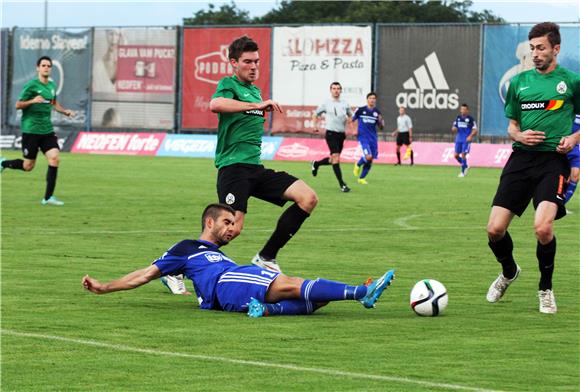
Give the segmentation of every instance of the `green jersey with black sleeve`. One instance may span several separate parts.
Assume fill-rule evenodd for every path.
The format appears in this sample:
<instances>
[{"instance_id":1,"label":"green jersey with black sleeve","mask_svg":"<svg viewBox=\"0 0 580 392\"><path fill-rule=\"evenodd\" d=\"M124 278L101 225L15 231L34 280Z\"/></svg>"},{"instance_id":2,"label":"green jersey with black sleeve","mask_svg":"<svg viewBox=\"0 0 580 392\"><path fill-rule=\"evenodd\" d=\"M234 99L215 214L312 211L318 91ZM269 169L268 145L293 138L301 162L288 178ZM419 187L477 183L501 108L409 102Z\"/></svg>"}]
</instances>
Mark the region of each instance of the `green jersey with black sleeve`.
<instances>
[{"instance_id":1,"label":"green jersey with black sleeve","mask_svg":"<svg viewBox=\"0 0 580 392\"><path fill-rule=\"evenodd\" d=\"M518 142L513 143L513 148L534 151L555 151L562 137L569 135L575 115L580 113L580 75L557 65L553 71L547 74L541 74L535 69L525 71L517 75L511 80L506 99L505 108L505 115L509 118L519 122L521 131L532 130L545 132L545 140L538 145L528 146Z\"/></svg>"},{"instance_id":2,"label":"green jersey with black sleeve","mask_svg":"<svg viewBox=\"0 0 580 392\"><path fill-rule=\"evenodd\" d=\"M253 164L261 164L261 149L265 111L256 109L233 113L218 113L218 137L215 158L215 165L218 169L227 166L238 163ZM212 98L222 97L250 103L261 103L262 99L259 88L252 84L243 83L235 75L221 79Z\"/></svg>"},{"instance_id":3,"label":"green jersey with black sleeve","mask_svg":"<svg viewBox=\"0 0 580 392\"><path fill-rule=\"evenodd\" d=\"M56 85L51 79L46 84L41 82L37 77L25 84L18 98L19 101L28 101L39 95L43 97L44 101L40 103L35 103L22 110L21 129L22 133L39 134L49 134L53 132L53 128L51 120L51 115L54 104L56 100Z\"/></svg>"}]
</instances>

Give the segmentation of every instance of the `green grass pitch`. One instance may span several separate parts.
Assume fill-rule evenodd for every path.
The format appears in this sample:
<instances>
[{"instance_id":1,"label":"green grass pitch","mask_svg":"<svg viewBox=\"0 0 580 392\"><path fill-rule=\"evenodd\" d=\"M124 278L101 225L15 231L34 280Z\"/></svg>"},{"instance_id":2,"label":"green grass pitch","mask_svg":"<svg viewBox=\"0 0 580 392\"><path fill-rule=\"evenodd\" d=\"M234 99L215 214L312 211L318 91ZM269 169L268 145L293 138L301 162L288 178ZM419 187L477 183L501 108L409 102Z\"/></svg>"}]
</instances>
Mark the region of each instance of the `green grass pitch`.
<instances>
[{"instance_id":1,"label":"green grass pitch","mask_svg":"<svg viewBox=\"0 0 580 392\"><path fill-rule=\"evenodd\" d=\"M397 391L493 390L512 391L577 391L580 384L580 194L568 204L573 213L555 224L558 243L554 288L559 309L556 315L540 315L536 295L538 277L531 205L522 218L515 218L510 231L515 242L515 257L522 267L522 275L499 304L487 304L485 292L500 270L487 246L485 227L500 170L473 168L465 179L458 179L458 167L375 166L368 177L369 186L356 185L349 164L343 165L343 173L353 192L342 194L329 167L323 167L314 179L307 163L267 162L268 167L288 171L309 183L319 195L319 206L278 257L285 274L310 278L322 277L355 284L395 268L398 276L372 311L354 302L333 303L310 316L251 319L242 314L198 310L193 297L171 296L158 281L133 291L98 296L82 290L81 277L88 273L100 280L109 280L147 265L177 241L199 235L201 208L215 200L215 171L211 160L63 154L56 195L67 203L63 208L39 205L44 191L46 161L40 156L35 172L27 173L5 170L2 174L2 287L1 382L3 391L205 391L296 390L319 391L374 390ZM238 263L246 264L267 239L283 209L252 199L242 235L223 250ZM447 286L450 304L442 317L422 318L414 315L409 306L409 293L416 280L433 277ZM19 153L7 152L10 159Z\"/></svg>"}]
</instances>

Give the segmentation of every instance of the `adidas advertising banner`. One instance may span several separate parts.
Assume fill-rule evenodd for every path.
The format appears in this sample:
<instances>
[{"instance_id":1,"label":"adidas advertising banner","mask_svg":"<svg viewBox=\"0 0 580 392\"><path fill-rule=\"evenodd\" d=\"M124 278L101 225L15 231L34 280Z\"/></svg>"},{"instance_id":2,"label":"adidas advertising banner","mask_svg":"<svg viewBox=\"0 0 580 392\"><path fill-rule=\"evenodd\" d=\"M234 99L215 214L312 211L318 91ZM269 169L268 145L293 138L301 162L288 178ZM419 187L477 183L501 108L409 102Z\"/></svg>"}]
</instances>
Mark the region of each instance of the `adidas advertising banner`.
<instances>
[{"instance_id":1,"label":"adidas advertising banner","mask_svg":"<svg viewBox=\"0 0 580 392\"><path fill-rule=\"evenodd\" d=\"M57 101L66 108L74 111L75 115L70 118L52 110L52 121L55 126L84 126L87 120L89 100L91 42L91 35L89 30L74 31L35 29L24 29L16 28L13 33L12 58L12 80L9 107L9 125L19 126L22 112L15 109L15 104L25 84L32 79L37 78L36 63L41 56L49 56L53 61L51 77L57 87Z\"/></svg>"},{"instance_id":2,"label":"adidas advertising banner","mask_svg":"<svg viewBox=\"0 0 580 392\"><path fill-rule=\"evenodd\" d=\"M509 25L485 26L484 33L484 48L483 65L482 108L481 131L483 135L490 135L507 136L508 121L504 114L505 99L510 80L519 73L534 68L527 36L533 25ZM558 57L558 64L580 74L580 25L565 25L560 25L561 47Z\"/></svg>"},{"instance_id":3,"label":"adidas advertising banner","mask_svg":"<svg viewBox=\"0 0 580 392\"><path fill-rule=\"evenodd\" d=\"M443 134L451 132L451 127L462 103L469 105L472 116L477 117L479 102L478 98L480 51L480 26L459 25L449 26L440 25L432 26L423 25L413 26L396 25L392 26L383 25L378 27L377 46L378 50L376 54L378 67L377 80L378 105L382 110L388 128L396 128L396 118L398 114L398 107L405 106L413 122L413 133Z\"/></svg>"},{"instance_id":4,"label":"adidas advertising banner","mask_svg":"<svg viewBox=\"0 0 580 392\"><path fill-rule=\"evenodd\" d=\"M92 126L96 128L127 128L172 129L174 125L175 80L177 60L177 32L176 28L127 28L95 29L92 74Z\"/></svg>"},{"instance_id":5,"label":"adidas advertising banner","mask_svg":"<svg viewBox=\"0 0 580 392\"><path fill-rule=\"evenodd\" d=\"M183 30L182 77L182 85L181 98L182 102L181 115L181 127L185 129L217 129L218 121L217 115L209 110L209 103L218 83L222 78L234 74L228 59L228 48L232 41L244 35L248 35L258 44L260 57L260 75L255 84L261 91L261 96L265 100L270 98L270 64L271 28L192 28ZM264 126L269 126L267 120Z\"/></svg>"},{"instance_id":6,"label":"adidas advertising banner","mask_svg":"<svg viewBox=\"0 0 580 392\"><path fill-rule=\"evenodd\" d=\"M336 81L341 83L343 89L341 97L352 107L366 105L366 94L371 90L372 62L372 31L370 26L334 26L274 27L273 32L273 47L272 90L273 99L282 105L284 113L275 113L273 119L272 132L295 132L312 131L311 119L315 108L330 98L330 84Z\"/></svg>"}]
</instances>

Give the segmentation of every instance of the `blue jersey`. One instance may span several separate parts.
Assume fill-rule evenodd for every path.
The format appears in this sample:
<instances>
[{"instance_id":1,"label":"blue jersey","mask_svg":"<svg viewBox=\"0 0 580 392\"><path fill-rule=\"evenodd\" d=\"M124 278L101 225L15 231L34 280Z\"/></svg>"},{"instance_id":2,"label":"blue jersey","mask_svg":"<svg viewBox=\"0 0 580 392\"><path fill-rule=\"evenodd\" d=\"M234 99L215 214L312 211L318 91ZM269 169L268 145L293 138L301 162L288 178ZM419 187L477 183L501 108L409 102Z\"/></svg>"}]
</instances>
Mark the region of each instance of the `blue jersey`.
<instances>
[{"instance_id":1,"label":"blue jersey","mask_svg":"<svg viewBox=\"0 0 580 392\"><path fill-rule=\"evenodd\" d=\"M474 119L471 115L464 116L458 115L453 123L453 127L457 127L457 133L455 143L464 143L467 141L467 137L472 133L473 128L478 128Z\"/></svg>"},{"instance_id":2,"label":"blue jersey","mask_svg":"<svg viewBox=\"0 0 580 392\"><path fill-rule=\"evenodd\" d=\"M224 253L220 251L217 245L207 242L199 240L183 240L173 246L158 259L153 263L160 269L162 276L171 275L183 274L193 282L196 293L202 309L221 309L216 294L216 288L219 278L226 272L237 267L237 264L227 257Z\"/></svg>"},{"instance_id":3,"label":"blue jersey","mask_svg":"<svg viewBox=\"0 0 580 392\"><path fill-rule=\"evenodd\" d=\"M567 154L568 159L571 167L576 167L576 168L580 167L580 144L576 144L574 148ZM572 131L571 132L572 134L577 132L580 131L580 115L576 115L573 125Z\"/></svg>"},{"instance_id":4,"label":"blue jersey","mask_svg":"<svg viewBox=\"0 0 580 392\"><path fill-rule=\"evenodd\" d=\"M376 107L372 109L366 106L364 106L357 109L352 119L353 121L358 120L358 136L359 140L364 140L370 142L377 142L377 126L380 125L381 117L381 113Z\"/></svg>"}]
</instances>

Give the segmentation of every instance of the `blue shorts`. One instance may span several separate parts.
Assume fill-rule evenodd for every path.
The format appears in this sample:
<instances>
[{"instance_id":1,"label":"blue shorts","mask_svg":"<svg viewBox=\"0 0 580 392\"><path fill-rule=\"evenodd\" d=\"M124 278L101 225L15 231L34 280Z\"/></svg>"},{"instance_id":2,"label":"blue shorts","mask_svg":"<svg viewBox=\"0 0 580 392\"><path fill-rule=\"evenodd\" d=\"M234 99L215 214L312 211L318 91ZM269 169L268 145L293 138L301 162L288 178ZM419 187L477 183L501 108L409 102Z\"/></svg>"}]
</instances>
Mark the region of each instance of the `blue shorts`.
<instances>
[{"instance_id":1,"label":"blue shorts","mask_svg":"<svg viewBox=\"0 0 580 392\"><path fill-rule=\"evenodd\" d=\"M267 290L273 281L278 277L279 273L271 271L252 265L239 266L229 270L220 276L216 288L216 295L221 307L224 311L237 312L246 312L248 308L247 304L252 297L264 303Z\"/></svg>"},{"instance_id":2,"label":"blue shorts","mask_svg":"<svg viewBox=\"0 0 580 392\"><path fill-rule=\"evenodd\" d=\"M580 144L577 144L567 155L569 163L571 168L580 168Z\"/></svg>"},{"instance_id":3,"label":"blue shorts","mask_svg":"<svg viewBox=\"0 0 580 392\"><path fill-rule=\"evenodd\" d=\"M378 157L378 143L375 141L371 141L364 139L359 139L359 144L362 150L364 155L372 155L373 159L377 159Z\"/></svg>"},{"instance_id":4,"label":"blue shorts","mask_svg":"<svg viewBox=\"0 0 580 392\"><path fill-rule=\"evenodd\" d=\"M466 153L467 155L470 151L470 147L471 143L469 142L455 142L455 153L458 154Z\"/></svg>"}]
</instances>

